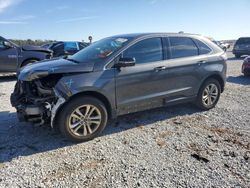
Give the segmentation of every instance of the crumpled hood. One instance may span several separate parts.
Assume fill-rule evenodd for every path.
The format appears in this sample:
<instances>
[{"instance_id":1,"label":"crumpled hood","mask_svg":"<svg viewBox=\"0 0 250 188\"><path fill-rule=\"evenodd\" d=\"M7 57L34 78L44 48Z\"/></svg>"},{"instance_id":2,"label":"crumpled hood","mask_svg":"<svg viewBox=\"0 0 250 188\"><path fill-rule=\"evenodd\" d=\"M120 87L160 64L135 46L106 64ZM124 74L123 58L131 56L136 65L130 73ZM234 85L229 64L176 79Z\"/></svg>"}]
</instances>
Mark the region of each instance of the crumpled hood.
<instances>
[{"instance_id":1,"label":"crumpled hood","mask_svg":"<svg viewBox=\"0 0 250 188\"><path fill-rule=\"evenodd\" d=\"M35 51L48 53L52 53L52 51L48 49L43 48L38 46L22 46L22 50L25 51Z\"/></svg>"},{"instance_id":2,"label":"crumpled hood","mask_svg":"<svg viewBox=\"0 0 250 188\"><path fill-rule=\"evenodd\" d=\"M88 72L92 72L94 67L94 63L75 63L70 61L66 59L53 59L49 60L46 60L42 61L29 65L25 66L20 72L18 76L18 79L24 81L31 81L40 78L45 77L52 74L65 73L77 73Z\"/></svg>"}]
</instances>

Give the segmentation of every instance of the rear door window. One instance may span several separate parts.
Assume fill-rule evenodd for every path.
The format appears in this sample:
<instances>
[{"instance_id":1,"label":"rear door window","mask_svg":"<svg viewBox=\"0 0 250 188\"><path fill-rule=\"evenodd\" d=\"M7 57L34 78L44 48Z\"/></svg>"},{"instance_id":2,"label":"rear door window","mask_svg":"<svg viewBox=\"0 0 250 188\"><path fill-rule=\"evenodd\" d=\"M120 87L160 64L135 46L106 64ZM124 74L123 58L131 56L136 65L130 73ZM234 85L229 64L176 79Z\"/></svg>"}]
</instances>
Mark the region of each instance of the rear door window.
<instances>
[{"instance_id":1,"label":"rear door window","mask_svg":"<svg viewBox=\"0 0 250 188\"><path fill-rule=\"evenodd\" d=\"M123 53L123 57L131 58L135 58L136 62L136 64L141 64L146 63L159 61L163 60L163 54L162 43L161 38L149 38L151 39L147 39L140 41L127 49Z\"/></svg>"},{"instance_id":2,"label":"rear door window","mask_svg":"<svg viewBox=\"0 0 250 188\"><path fill-rule=\"evenodd\" d=\"M198 49L196 45L191 38L185 37L169 37L170 45L171 56L173 59L178 58L188 57L197 56L199 53Z\"/></svg>"}]
</instances>

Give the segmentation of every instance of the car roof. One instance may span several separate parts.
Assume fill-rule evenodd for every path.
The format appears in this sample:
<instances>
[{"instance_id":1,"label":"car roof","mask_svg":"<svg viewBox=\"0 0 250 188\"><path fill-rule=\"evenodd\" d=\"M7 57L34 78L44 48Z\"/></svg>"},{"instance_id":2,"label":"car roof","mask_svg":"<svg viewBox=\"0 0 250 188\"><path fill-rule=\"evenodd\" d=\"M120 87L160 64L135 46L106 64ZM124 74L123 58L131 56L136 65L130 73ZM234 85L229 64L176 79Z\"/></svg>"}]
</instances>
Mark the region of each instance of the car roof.
<instances>
[{"instance_id":1,"label":"car roof","mask_svg":"<svg viewBox=\"0 0 250 188\"><path fill-rule=\"evenodd\" d=\"M158 36L160 35L165 36L163 35L168 36L202 36L198 34L182 33L132 33L130 34L123 34L112 36L110 37L119 37L123 38L121 37L128 38L137 38L151 36Z\"/></svg>"},{"instance_id":2,"label":"car roof","mask_svg":"<svg viewBox=\"0 0 250 188\"><path fill-rule=\"evenodd\" d=\"M242 39L250 39L250 37L241 37L237 40Z\"/></svg>"}]
</instances>

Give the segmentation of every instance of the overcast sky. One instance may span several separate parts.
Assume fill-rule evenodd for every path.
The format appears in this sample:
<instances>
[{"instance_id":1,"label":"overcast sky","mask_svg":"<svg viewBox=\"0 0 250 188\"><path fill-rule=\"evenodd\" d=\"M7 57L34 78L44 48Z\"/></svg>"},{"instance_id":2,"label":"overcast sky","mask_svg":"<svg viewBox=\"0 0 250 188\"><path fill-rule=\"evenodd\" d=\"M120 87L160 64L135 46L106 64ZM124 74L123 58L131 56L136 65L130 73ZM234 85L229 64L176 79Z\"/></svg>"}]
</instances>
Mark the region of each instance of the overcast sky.
<instances>
[{"instance_id":1,"label":"overcast sky","mask_svg":"<svg viewBox=\"0 0 250 188\"><path fill-rule=\"evenodd\" d=\"M66 40L87 40L88 36L92 35L95 40L112 35L125 33L152 32L177 32L182 31L192 33L196 33L215 38L216 40L227 39L235 39L241 36L250 36L250 0L153 0L90 0L92 1L77 0L0 0L0 35L7 38L18 39L43 39Z\"/></svg>"}]
</instances>

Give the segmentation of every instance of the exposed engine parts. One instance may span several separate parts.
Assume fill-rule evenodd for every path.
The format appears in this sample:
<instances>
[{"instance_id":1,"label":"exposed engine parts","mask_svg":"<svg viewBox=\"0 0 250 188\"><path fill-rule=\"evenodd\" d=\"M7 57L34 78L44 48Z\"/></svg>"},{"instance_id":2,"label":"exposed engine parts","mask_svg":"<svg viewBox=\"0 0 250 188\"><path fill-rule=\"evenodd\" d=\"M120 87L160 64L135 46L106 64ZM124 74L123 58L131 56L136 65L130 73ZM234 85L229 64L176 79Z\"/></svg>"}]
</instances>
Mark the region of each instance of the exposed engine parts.
<instances>
[{"instance_id":1,"label":"exposed engine parts","mask_svg":"<svg viewBox=\"0 0 250 188\"><path fill-rule=\"evenodd\" d=\"M36 125L41 125L45 123L50 123L53 127L52 123L55 116L57 110L59 106L65 102L63 98L59 96L59 94L51 87L55 85L55 80L48 82L47 80L40 79L29 82L27 81L18 81L15 87L15 91L11 96L11 100L12 106L17 107L18 117L20 121L26 121L34 123Z\"/></svg>"}]
</instances>

